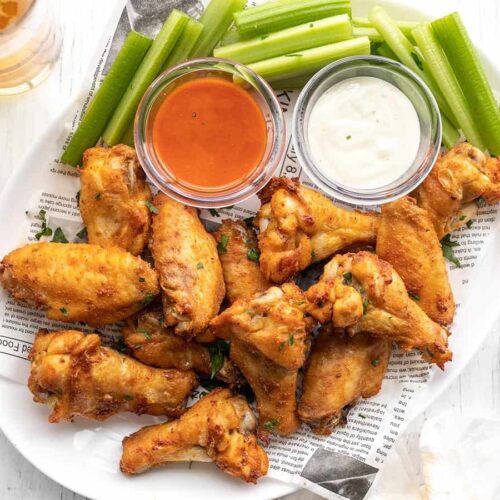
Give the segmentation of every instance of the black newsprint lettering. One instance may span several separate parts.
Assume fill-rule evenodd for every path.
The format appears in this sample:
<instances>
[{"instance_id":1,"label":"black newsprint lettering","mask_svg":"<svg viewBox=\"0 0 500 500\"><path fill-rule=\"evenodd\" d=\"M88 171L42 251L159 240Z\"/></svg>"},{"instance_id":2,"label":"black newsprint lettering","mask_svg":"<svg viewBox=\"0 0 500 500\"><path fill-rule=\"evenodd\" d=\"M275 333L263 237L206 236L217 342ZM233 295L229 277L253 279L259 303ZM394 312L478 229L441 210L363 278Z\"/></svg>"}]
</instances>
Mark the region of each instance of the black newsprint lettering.
<instances>
[{"instance_id":1,"label":"black newsprint lettering","mask_svg":"<svg viewBox=\"0 0 500 500\"><path fill-rule=\"evenodd\" d=\"M288 110L290 105L291 99L291 92L293 91L281 91L281 92L277 94L278 101L280 105L283 112L286 113Z\"/></svg>"}]
</instances>

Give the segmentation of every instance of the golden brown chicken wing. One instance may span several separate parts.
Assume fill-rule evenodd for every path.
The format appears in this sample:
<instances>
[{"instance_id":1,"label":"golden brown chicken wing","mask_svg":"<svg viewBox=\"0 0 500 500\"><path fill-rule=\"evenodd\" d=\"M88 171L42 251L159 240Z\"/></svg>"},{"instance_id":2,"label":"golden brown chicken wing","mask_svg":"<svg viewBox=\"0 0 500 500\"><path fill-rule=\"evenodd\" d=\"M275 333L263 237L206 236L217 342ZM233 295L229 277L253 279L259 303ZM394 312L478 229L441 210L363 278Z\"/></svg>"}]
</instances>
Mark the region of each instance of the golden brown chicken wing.
<instances>
[{"instance_id":1,"label":"golden brown chicken wing","mask_svg":"<svg viewBox=\"0 0 500 500\"><path fill-rule=\"evenodd\" d=\"M455 304L441 247L432 222L427 211L418 207L413 199L408 196L397 201L382 206L382 215L379 227L376 248L376 252L379 257L391 264L402 279L409 294L432 320L442 325L448 325L452 323L455 310Z\"/></svg>"},{"instance_id":2,"label":"golden brown chicken wing","mask_svg":"<svg viewBox=\"0 0 500 500\"><path fill-rule=\"evenodd\" d=\"M252 228L248 227L244 221L224 220L221 227L214 233L219 249L219 255L222 266L226 288L226 297L231 304L238 299L252 297L255 293L264 292L272 285L264 278L259 266L259 255L257 238Z\"/></svg>"},{"instance_id":3,"label":"golden brown chicken wing","mask_svg":"<svg viewBox=\"0 0 500 500\"><path fill-rule=\"evenodd\" d=\"M212 461L223 471L253 484L262 476L267 475L268 461L266 453L257 443L255 432L256 420L245 399L241 396L233 396L228 389L215 389L196 403L177 420L171 422L145 427L123 440L123 451L120 467L123 472L129 474L137 474L153 467L173 462L186 461Z\"/></svg>"},{"instance_id":4,"label":"golden brown chicken wing","mask_svg":"<svg viewBox=\"0 0 500 500\"><path fill-rule=\"evenodd\" d=\"M308 344L308 335L312 324L304 315L305 301L302 291L292 284L285 284L281 288L273 287L263 293L246 300L238 300L209 324L216 336L231 341L230 358L241 371L255 393L259 419L260 430L264 433L269 430L282 434L289 434L295 431L299 425L296 413L296 392L297 372L304 363Z\"/></svg>"},{"instance_id":5,"label":"golden brown chicken wing","mask_svg":"<svg viewBox=\"0 0 500 500\"><path fill-rule=\"evenodd\" d=\"M299 271L304 269L312 263L323 259L346 247L356 244L371 244L375 242L378 220L378 215L349 211L336 207L328 198L317 192L301 185L298 181L285 178L274 178L260 194L263 204L254 222L259 229L260 266L266 278L277 283L283 283Z\"/></svg>"},{"instance_id":6,"label":"golden brown chicken wing","mask_svg":"<svg viewBox=\"0 0 500 500\"><path fill-rule=\"evenodd\" d=\"M151 248L156 268L160 277L160 285L163 292L163 303L166 325L173 328L175 333L189 340L205 331L209 322L218 312L225 293L225 288L222 270L214 238L206 232L194 208L183 206L160 192L154 199L154 204L159 210L158 215L154 215Z\"/></svg>"},{"instance_id":7,"label":"golden brown chicken wing","mask_svg":"<svg viewBox=\"0 0 500 500\"><path fill-rule=\"evenodd\" d=\"M65 322L83 322L93 326L100 326L117 322L133 314L152 301L159 291L157 274L148 263L118 247L106 248L88 244L77 244L47 243L43 242L25 245L5 256L0 265L0 281L5 289L9 291L15 299L24 302L33 307L46 310L48 318Z\"/></svg>"},{"instance_id":8,"label":"golden brown chicken wing","mask_svg":"<svg viewBox=\"0 0 500 500\"><path fill-rule=\"evenodd\" d=\"M188 370L192 369L203 375L214 376L230 384L236 384L241 379L233 363L227 358L217 366L216 361L212 365L210 351L212 346L208 344L200 344L196 340L188 341L179 336L174 334L170 328L165 327L161 305L154 304L127 320L122 332L125 344L130 348L134 357L147 365L162 368L174 368L180 370Z\"/></svg>"},{"instance_id":9,"label":"golden brown chicken wing","mask_svg":"<svg viewBox=\"0 0 500 500\"><path fill-rule=\"evenodd\" d=\"M162 370L148 367L110 348L102 347L99 336L70 330L50 333L42 330L37 334L30 356L32 364L28 385L34 396L34 401L48 404L52 410L49 421L56 422L71 420L78 415L101 421L121 412L131 412L142 414L177 416L182 412L186 399L198 383L193 372L173 370Z\"/></svg>"},{"instance_id":10,"label":"golden brown chicken wing","mask_svg":"<svg viewBox=\"0 0 500 500\"><path fill-rule=\"evenodd\" d=\"M467 143L463 143L456 146L439 158L429 175L415 193L418 205L428 211L435 227L439 239L462 226L475 216L476 207L473 201L481 197L490 205L500 200L500 158L493 158L485 156L480 150Z\"/></svg>"},{"instance_id":11,"label":"golden brown chicken wing","mask_svg":"<svg viewBox=\"0 0 500 500\"><path fill-rule=\"evenodd\" d=\"M145 176L138 160L134 149L124 145L118 145L111 148L90 148L83 155L83 166L80 172L81 181L80 210L83 221L86 225L89 243L107 247L118 246L136 255L140 255L147 243L151 220L151 215L147 203L151 201L151 191L145 180Z\"/></svg>"},{"instance_id":12,"label":"golden brown chicken wing","mask_svg":"<svg viewBox=\"0 0 500 500\"><path fill-rule=\"evenodd\" d=\"M452 354L448 349L448 331L432 321L414 301L409 297L402 280L391 265L369 252L359 252L335 256L325 267L321 280L307 291L306 296L311 306L309 310L310 314L323 323L331 321L335 327L345 328L351 336L359 332L365 332L396 342L405 350L416 348L422 351L425 359L443 368L445 363L451 360Z\"/></svg>"},{"instance_id":13,"label":"golden brown chicken wing","mask_svg":"<svg viewBox=\"0 0 500 500\"><path fill-rule=\"evenodd\" d=\"M356 402L360 397L367 398L374 396L379 392L389 361L391 350L391 343L383 338L377 338L362 332L351 337L338 330L327 327L322 329L313 342L311 352L306 364L304 375L303 390L298 412L300 419L310 425L314 433L322 435L329 435L337 425L343 423L343 410Z\"/></svg>"}]
</instances>

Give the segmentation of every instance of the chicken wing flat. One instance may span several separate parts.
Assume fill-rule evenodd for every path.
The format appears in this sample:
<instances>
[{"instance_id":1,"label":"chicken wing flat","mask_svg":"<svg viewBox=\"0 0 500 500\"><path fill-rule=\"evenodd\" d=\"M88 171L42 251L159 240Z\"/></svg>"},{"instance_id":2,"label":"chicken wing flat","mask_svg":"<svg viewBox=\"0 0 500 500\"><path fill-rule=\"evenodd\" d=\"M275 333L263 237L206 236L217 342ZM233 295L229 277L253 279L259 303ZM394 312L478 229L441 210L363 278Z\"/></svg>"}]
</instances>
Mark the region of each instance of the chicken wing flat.
<instances>
[{"instance_id":1,"label":"chicken wing flat","mask_svg":"<svg viewBox=\"0 0 500 500\"><path fill-rule=\"evenodd\" d=\"M350 335L365 332L396 342L405 350L416 348L422 351L425 359L443 368L445 363L451 360L452 354L448 349L448 331L430 319L416 303L409 297L403 282L391 265L370 252L360 252L335 256L325 267L321 280L307 291L306 296L310 304L309 313L323 323L332 321L334 327L345 328Z\"/></svg>"},{"instance_id":2,"label":"chicken wing flat","mask_svg":"<svg viewBox=\"0 0 500 500\"><path fill-rule=\"evenodd\" d=\"M216 336L231 341L230 358L243 374L255 393L259 419L260 432L265 433L267 429L282 434L290 434L298 428L299 422L296 413L296 391L297 373L304 363L309 343L308 336L311 325L310 319L306 318L304 311L306 306L304 296L301 290L293 284L285 284L281 287L272 287L263 293L246 300L239 300L210 322L210 327Z\"/></svg>"},{"instance_id":3,"label":"chicken wing flat","mask_svg":"<svg viewBox=\"0 0 500 500\"><path fill-rule=\"evenodd\" d=\"M248 227L244 221L224 220L220 228L214 234L219 247L219 254L226 286L226 297L231 304L237 300L250 297L257 293L266 291L271 285L262 274L258 262L259 258L257 238L252 228Z\"/></svg>"},{"instance_id":4,"label":"chicken wing flat","mask_svg":"<svg viewBox=\"0 0 500 500\"><path fill-rule=\"evenodd\" d=\"M310 425L314 433L321 435L329 435L335 427L344 421L343 410L356 402L360 397L367 398L374 396L379 392L389 361L391 350L391 342L362 332L352 337L340 331L324 327L313 341L311 353L306 364L304 375L303 390L298 412L300 419Z\"/></svg>"},{"instance_id":5,"label":"chicken wing flat","mask_svg":"<svg viewBox=\"0 0 500 500\"><path fill-rule=\"evenodd\" d=\"M111 148L90 148L83 155L83 166L80 172L81 183L80 202L80 210L83 221L86 225L89 243L107 247L118 246L135 255L141 254L148 241L151 219L151 215L147 203L151 201L152 195L134 149L124 145L118 145Z\"/></svg>"},{"instance_id":6,"label":"chicken wing flat","mask_svg":"<svg viewBox=\"0 0 500 500\"><path fill-rule=\"evenodd\" d=\"M356 244L374 244L378 223L378 215L345 210L337 207L326 197L315 191L302 186L298 181L282 177L273 179L260 195L263 204L254 222L259 229L260 266L266 278L277 283L283 283L312 263L323 259L346 247Z\"/></svg>"},{"instance_id":7,"label":"chicken wing flat","mask_svg":"<svg viewBox=\"0 0 500 500\"><path fill-rule=\"evenodd\" d=\"M210 349L210 344L200 344L196 340L188 341L173 333L171 328L165 327L163 319L163 313L161 305L154 304L132 317L127 319L122 331L124 342L131 350L134 357L147 365L162 368L174 368L180 370L188 370L192 369L198 373L208 376L213 375L230 384L235 384L239 381L240 377L233 363L225 357L223 366L216 374L211 362Z\"/></svg>"},{"instance_id":8,"label":"chicken wing flat","mask_svg":"<svg viewBox=\"0 0 500 500\"><path fill-rule=\"evenodd\" d=\"M182 412L186 399L198 384L193 372L173 370L164 370L148 367L110 348L102 347L99 336L70 330L50 333L42 330L37 334L30 356L32 365L28 385L34 396L34 401L48 404L52 410L49 421L56 422L71 420L78 415L100 421L104 420L120 412L131 412L142 414L177 416Z\"/></svg>"},{"instance_id":9,"label":"chicken wing flat","mask_svg":"<svg viewBox=\"0 0 500 500\"><path fill-rule=\"evenodd\" d=\"M47 318L67 322L83 322L93 326L100 326L117 322L135 313L150 302L159 293L158 276L148 263L120 248L103 248L98 245L50 243L43 242L25 245L5 256L0 265L0 281L5 289L10 292L15 299L34 307L46 310Z\"/></svg>"},{"instance_id":10,"label":"chicken wing flat","mask_svg":"<svg viewBox=\"0 0 500 500\"><path fill-rule=\"evenodd\" d=\"M473 201L480 197L490 204L500 201L500 158L487 157L478 149L467 143L463 143L456 146L439 158L429 175L415 193L418 205L428 211L435 227L439 239L462 226L474 217L477 209Z\"/></svg>"},{"instance_id":11,"label":"chicken wing flat","mask_svg":"<svg viewBox=\"0 0 500 500\"><path fill-rule=\"evenodd\" d=\"M455 304L440 243L427 210L418 207L413 199L408 196L397 201L382 206L382 215L377 237L376 252L379 257L391 264L402 279L409 294L432 320L442 325L448 325L452 323L455 311Z\"/></svg>"},{"instance_id":12,"label":"chicken wing flat","mask_svg":"<svg viewBox=\"0 0 500 500\"><path fill-rule=\"evenodd\" d=\"M151 248L163 295L163 304L166 325L172 327L175 333L189 340L205 331L209 322L218 312L225 294L225 288L223 275L214 238L206 232L194 208L183 206L160 192L154 199L154 204L160 211L154 216Z\"/></svg>"},{"instance_id":13,"label":"chicken wing flat","mask_svg":"<svg viewBox=\"0 0 500 500\"><path fill-rule=\"evenodd\" d=\"M162 424L149 426L142 429L123 440L123 451L120 467L123 472L129 474L138 474L151 468L171 462L188 461L212 461L223 471L253 484L261 477L267 474L268 466L268 459L264 450L258 445L255 433L256 419L243 396L233 396L228 389L215 389L192 406L177 420Z\"/></svg>"}]
</instances>

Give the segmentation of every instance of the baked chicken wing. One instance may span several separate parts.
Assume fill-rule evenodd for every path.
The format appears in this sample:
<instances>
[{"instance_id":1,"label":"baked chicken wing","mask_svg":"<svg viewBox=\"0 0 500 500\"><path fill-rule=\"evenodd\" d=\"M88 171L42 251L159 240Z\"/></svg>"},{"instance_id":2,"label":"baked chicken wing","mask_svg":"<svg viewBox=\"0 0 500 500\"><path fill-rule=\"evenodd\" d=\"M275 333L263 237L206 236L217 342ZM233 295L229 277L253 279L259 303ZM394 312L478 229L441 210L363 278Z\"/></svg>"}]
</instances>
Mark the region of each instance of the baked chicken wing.
<instances>
[{"instance_id":1,"label":"baked chicken wing","mask_svg":"<svg viewBox=\"0 0 500 500\"><path fill-rule=\"evenodd\" d=\"M177 335L164 325L162 308L160 304L154 304L132 317L127 319L122 331L124 342L131 350L134 357L147 365L162 368L174 368L180 370L188 370L192 369L198 373L207 376L215 375L220 379L230 384L239 383L240 377L237 370L232 362L225 358L222 367L216 372L217 367L212 365L210 352L211 344L201 344L195 340L188 341Z\"/></svg>"},{"instance_id":2,"label":"baked chicken wing","mask_svg":"<svg viewBox=\"0 0 500 500\"><path fill-rule=\"evenodd\" d=\"M264 450L258 445L255 433L256 419L243 396L233 396L228 389L215 389L192 406L177 420L162 424L149 426L142 429L123 440L123 452L120 464L121 470L128 474L138 474L156 466L178 461L212 461L223 471L253 484L262 476L267 475L268 459Z\"/></svg>"},{"instance_id":3,"label":"baked chicken wing","mask_svg":"<svg viewBox=\"0 0 500 500\"><path fill-rule=\"evenodd\" d=\"M305 301L302 291L293 284L284 284L281 288L273 287L264 292L246 300L239 300L210 322L210 327L216 336L231 341L230 358L243 374L255 393L257 407L259 414L259 429L263 434L268 430L282 434L290 434L300 426L296 413L296 399L297 373L304 363L309 341L308 336L312 322L304 315Z\"/></svg>"},{"instance_id":4,"label":"baked chicken wing","mask_svg":"<svg viewBox=\"0 0 500 500\"><path fill-rule=\"evenodd\" d=\"M385 339L374 337L367 333L361 332L352 337L341 331L326 327L322 329L313 342L310 356L307 361L304 373L303 390L298 412L300 419L310 425L314 433L322 435L329 435L336 426L344 422L343 410L354 404L360 397L367 398L374 396L379 392L389 360L391 351L391 343Z\"/></svg>"},{"instance_id":5,"label":"baked chicken wing","mask_svg":"<svg viewBox=\"0 0 500 500\"><path fill-rule=\"evenodd\" d=\"M475 147L467 143L463 143L456 146L439 158L429 175L415 193L418 205L428 211L432 220L439 239L462 226L475 216L477 208L473 201L480 197L490 204L500 201L500 158L488 157Z\"/></svg>"},{"instance_id":6,"label":"baked chicken wing","mask_svg":"<svg viewBox=\"0 0 500 500\"><path fill-rule=\"evenodd\" d=\"M298 181L282 177L273 179L260 195L263 204L254 222L259 229L260 266L266 278L281 284L314 262L319 261L346 247L356 244L374 244L378 223L378 215L345 210L337 207L327 198L320 193L302 186Z\"/></svg>"},{"instance_id":7,"label":"baked chicken wing","mask_svg":"<svg viewBox=\"0 0 500 500\"><path fill-rule=\"evenodd\" d=\"M306 296L310 304L309 313L323 323L332 321L334 327L345 328L350 335L365 332L396 342L405 350L416 348L422 351L425 359L443 368L445 363L451 360L452 354L448 349L448 331L430 319L416 303L409 297L403 282L391 265L370 252L359 252L335 256L325 267L324 272L319 282L307 291Z\"/></svg>"},{"instance_id":8,"label":"baked chicken wing","mask_svg":"<svg viewBox=\"0 0 500 500\"><path fill-rule=\"evenodd\" d=\"M111 148L103 148L99 147L88 149L83 155L83 166L80 172L81 183L80 202L80 210L83 221L86 225L89 243L107 247L118 246L138 256L147 244L151 220L151 215L147 203L151 201L151 191L145 180L145 176L133 148L123 145L118 145Z\"/></svg>"},{"instance_id":9,"label":"baked chicken wing","mask_svg":"<svg viewBox=\"0 0 500 500\"><path fill-rule=\"evenodd\" d=\"M248 227L244 221L224 220L220 228L214 234L219 247L219 254L226 286L226 297L231 304L238 299L251 297L256 293L263 292L268 289L271 285L262 274L258 263L259 257L257 238L252 228Z\"/></svg>"},{"instance_id":10,"label":"baked chicken wing","mask_svg":"<svg viewBox=\"0 0 500 500\"><path fill-rule=\"evenodd\" d=\"M10 292L15 299L34 307L46 310L47 318L67 322L83 322L93 326L100 326L117 322L135 313L150 302L159 293L158 276L148 263L118 247L104 248L96 245L51 243L42 242L26 245L8 254L0 263L0 281L5 289Z\"/></svg>"},{"instance_id":11,"label":"baked chicken wing","mask_svg":"<svg viewBox=\"0 0 500 500\"><path fill-rule=\"evenodd\" d=\"M222 270L214 238L208 234L200 221L196 209L182 205L160 192L154 199L154 204L160 212L153 218L151 249L163 294L163 305L166 325L173 328L174 333L190 340L205 331L209 322L218 312L225 294L225 288Z\"/></svg>"},{"instance_id":12,"label":"baked chicken wing","mask_svg":"<svg viewBox=\"0 0 500 500\"><path fill-rule=\"evenodd\" d=\"M455 304L440 243L431 220L427 211L417 206L414 200L408 196L399 200L382 206L382 214L377 237L376 252L379 257L391 264L402 279L409 294L432 320L442 325L448 325L452 323L455 310Z\"/></svg>"},{"instance_id":13,"label":"baked chicken wing","mask_svg":"<svg viewBox=\"0 0 500 500\"><path fill-rule=\"evenodd\" d=\"M182 412L186 399L198 384L193 372L173 370L164 370L148 367L110 348L102 347L99 336L70 330L50 333L42 330L37 334L30 356L32 365L28 385L36 402L48 404L52 410L49 421L56 422L71 420L77 415L101 421L121 412L131 412L142 414L177 416Z\"/></svg>"}]
</instances>

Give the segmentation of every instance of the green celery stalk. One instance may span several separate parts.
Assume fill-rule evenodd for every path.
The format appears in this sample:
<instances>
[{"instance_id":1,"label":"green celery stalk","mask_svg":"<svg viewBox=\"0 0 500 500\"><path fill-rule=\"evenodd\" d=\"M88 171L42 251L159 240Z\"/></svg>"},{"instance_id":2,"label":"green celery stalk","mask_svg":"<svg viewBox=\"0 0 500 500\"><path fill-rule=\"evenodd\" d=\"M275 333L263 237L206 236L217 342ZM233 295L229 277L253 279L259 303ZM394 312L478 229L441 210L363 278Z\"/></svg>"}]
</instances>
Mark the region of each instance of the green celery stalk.
<instances>
[{"instance_id":1,"label":"green celery stalk","mask_svg":"<svg viewBox=\"0 0 500 500\"><path fill-rule=\"evenodd\" d=\"M447 58L437 40L429 23L425 23L416 28L413 33L418 46L421 50L429 70L437 83L448 104L453 111L458 123L466 138L471 144L483 150L486 149L473 117L472 111L461 89L454 72Z\"/></svg>"},{"instance_id":2,"label":"green celery stalk","mask_svg":"<svg viewBox=\"0 0 500 500\"><path fill-rule=\"evenodd\" d=\"M345 14L304 24L267 35L263 35L256 38L214 49L214 56L234 60L246 64L320 46L345 40L352 37L352 29L349 16Z\"/></svg>"},{"instance_id":3,"label":"green celery stalk","mask_svg":"<svg viewBox=\"0 0 500 500\"><path fill-rule=\"evenodd\" d=\"M396 25L407 38L413 43L413 35L412 31L420 24L419 22L394 20L393 21ZM365 28L374 28L373 25L368 18L359 17L353 16L352 21L354 27Z\"/></svg>"},{"instance_id":4,"label":"green celery stalk","mask_svg":"<svg viewBox=\"0 0 500 500\"><path fill-rule=\"evenodd\" d=\"M195 20L190 18L185 26L181 35L173 49L169 55L161 71L162 72L173 66L185 62L189 57L193 49L203 30L203 24Z\"/></svg>"},{"instance_id":5,"label":"green celery stalk","mask_svg":"<svg viewBox=\"0 0 500 500\"><path fill-rule=\"evenodd\" d=\"M165 22L140 66L134 76L106 128L102 136L105 143L110 146L117 144L123 136L128 126L132 122L139 103L147 88L159 73L172 49L180 36L190 17L177 10L173 10Z\"/></svg>"},{"instance_id":6,"label":"green celery stalk","mask_svg":"<svg viewBox=\"0 0 500 500\"><path fill-rule=\"evenodd\" d=\"M134 132L134 122L131 122L120 141L118 141L122 144L125 144L132 147L135 147Z\"/></svg>"},{"instance_id":7,"label":"green celery stalk","mask_svg":"<svg viewBox=\"0 0 500 500\"><path fill-rule=\"evenodd\" d=\"M302 89L314 74L315 73L309 73L302 75L283 79L272 82L272 87L276 90L297 90Z\"/></svg>"},{"instance_id":8,"label":"green celery stalk","mask_svg":"<svg viewBox=\"0 0 500 500\"><path fill-rule=\"evenodd\" d=\"M228 29L220 41L220 46L230 45L242 41L242 39L237 29L233 26L229 29Z\"/></svg>"},{"instance_id":9,"label":"green celery stalk","mask_svg":"<svg viewBox=\"0 0 500 500\"><path fill-rule=\"evenodd\" d=\"M351 7L350 0L274 0L255 7L249 8L235 14L234 17L235 24L242 38L250 38L281 30L313 21L341 14L351 14Z\"/></svg>"},{"instance_id":10,"label":"green celery stalk","mask_svg":"<svg viewBox=\"0 0 500 500\"><path fill-rule=\"evenodd\" d=\"M383 38L377 30L373 28L367 27L359 27L353 26L352 31L353 36L356 37L367 36L371 42L379 43L383 42Z\"/></svg>"},{"instance_id":11,"label":"green celery stalk","mask_svg":"<svg viewBox=\"0 0 500 500\"><path fill-rule=\"evenodd\" d=\"M456 145L460 138L460 134L449 120L441 113L442 123L442 141L446 148L449 149L453 148Z\"/></svg>"},{"instance_id":12,"label":"green celery stalk","mask_svg":"<svg viewBox=\"0 0 500 500\"><path fill-rule=\"evenodd\" d=\"M445 17L432 22L432 28L448 59L453 69L466 100L474 114L478 128L485 145L491 154L496 156L500 155L500 110L488 80L482 63L471 41L458 13L454 13Z\"/></svg>"},{"instance_id":13,"label":"green celery stalk","mask_svg":"<svg viewBox=\"0 0 500 500\"><path fill-rule=\"evenodd\" d=\"M398 57L397 56L392 50L387 43L383 42L376 49L376 53L381 56L398 61Z\"/></svg>"},{"instance_id":14,"label":"green celery stalk","mask_svg":"<svg viewBox=\"0 0 500 500\"><path fill-rule=\"evenodd\" d=\"M61 162L69 165L76 166L81 163L83 153L87 149L96 145L111 116L121 99L145 55L152 43L152 40L138 33L131 31L127 37L106 76L93 97L81 121L61 157Z\"/></svg>"},{"instance_id":15,"label":"green celery stalk","mask_svg":"<svg viewBox=\"0 0 500 500\"><path fill-rule=\"evenodd\" d=\"M370 40L366 37L362 37L310 49L265 60L250 64L249 67L261 76L270 82L283 80L297 77L315 72L331 62L346 57L354 55L366 55L370 54Z\"/></svg>"},{"instance_id":16,"label":"green celery stalk","mask_svg":"<svg viewBox=\"0 0 500 500\"><path fill-rule=\"evenodd\" d=\"M233 22L233 15L245 7L246 0L211 0L201 17L200 22L204 25L203 30L194 47L190 55L191 58L199 57L203 57L211 55L213 50Z\"/></svg>"},{"instance_id":17,"label":"green celery stalk","mask_svg":"<svg viewBox=\"0 0 500 500\"><path fill-rule=\"evenodd\" d=\"M407 66L426 82L434 95L442 112L450 119L456 128L457 123L453 112L444 98L432 76L424 71L424 63L410 41L405 36L382 7L376 6L369 11L369 20L384 38L386 42L402 63Z\"/></svg>"}]
</instances>

